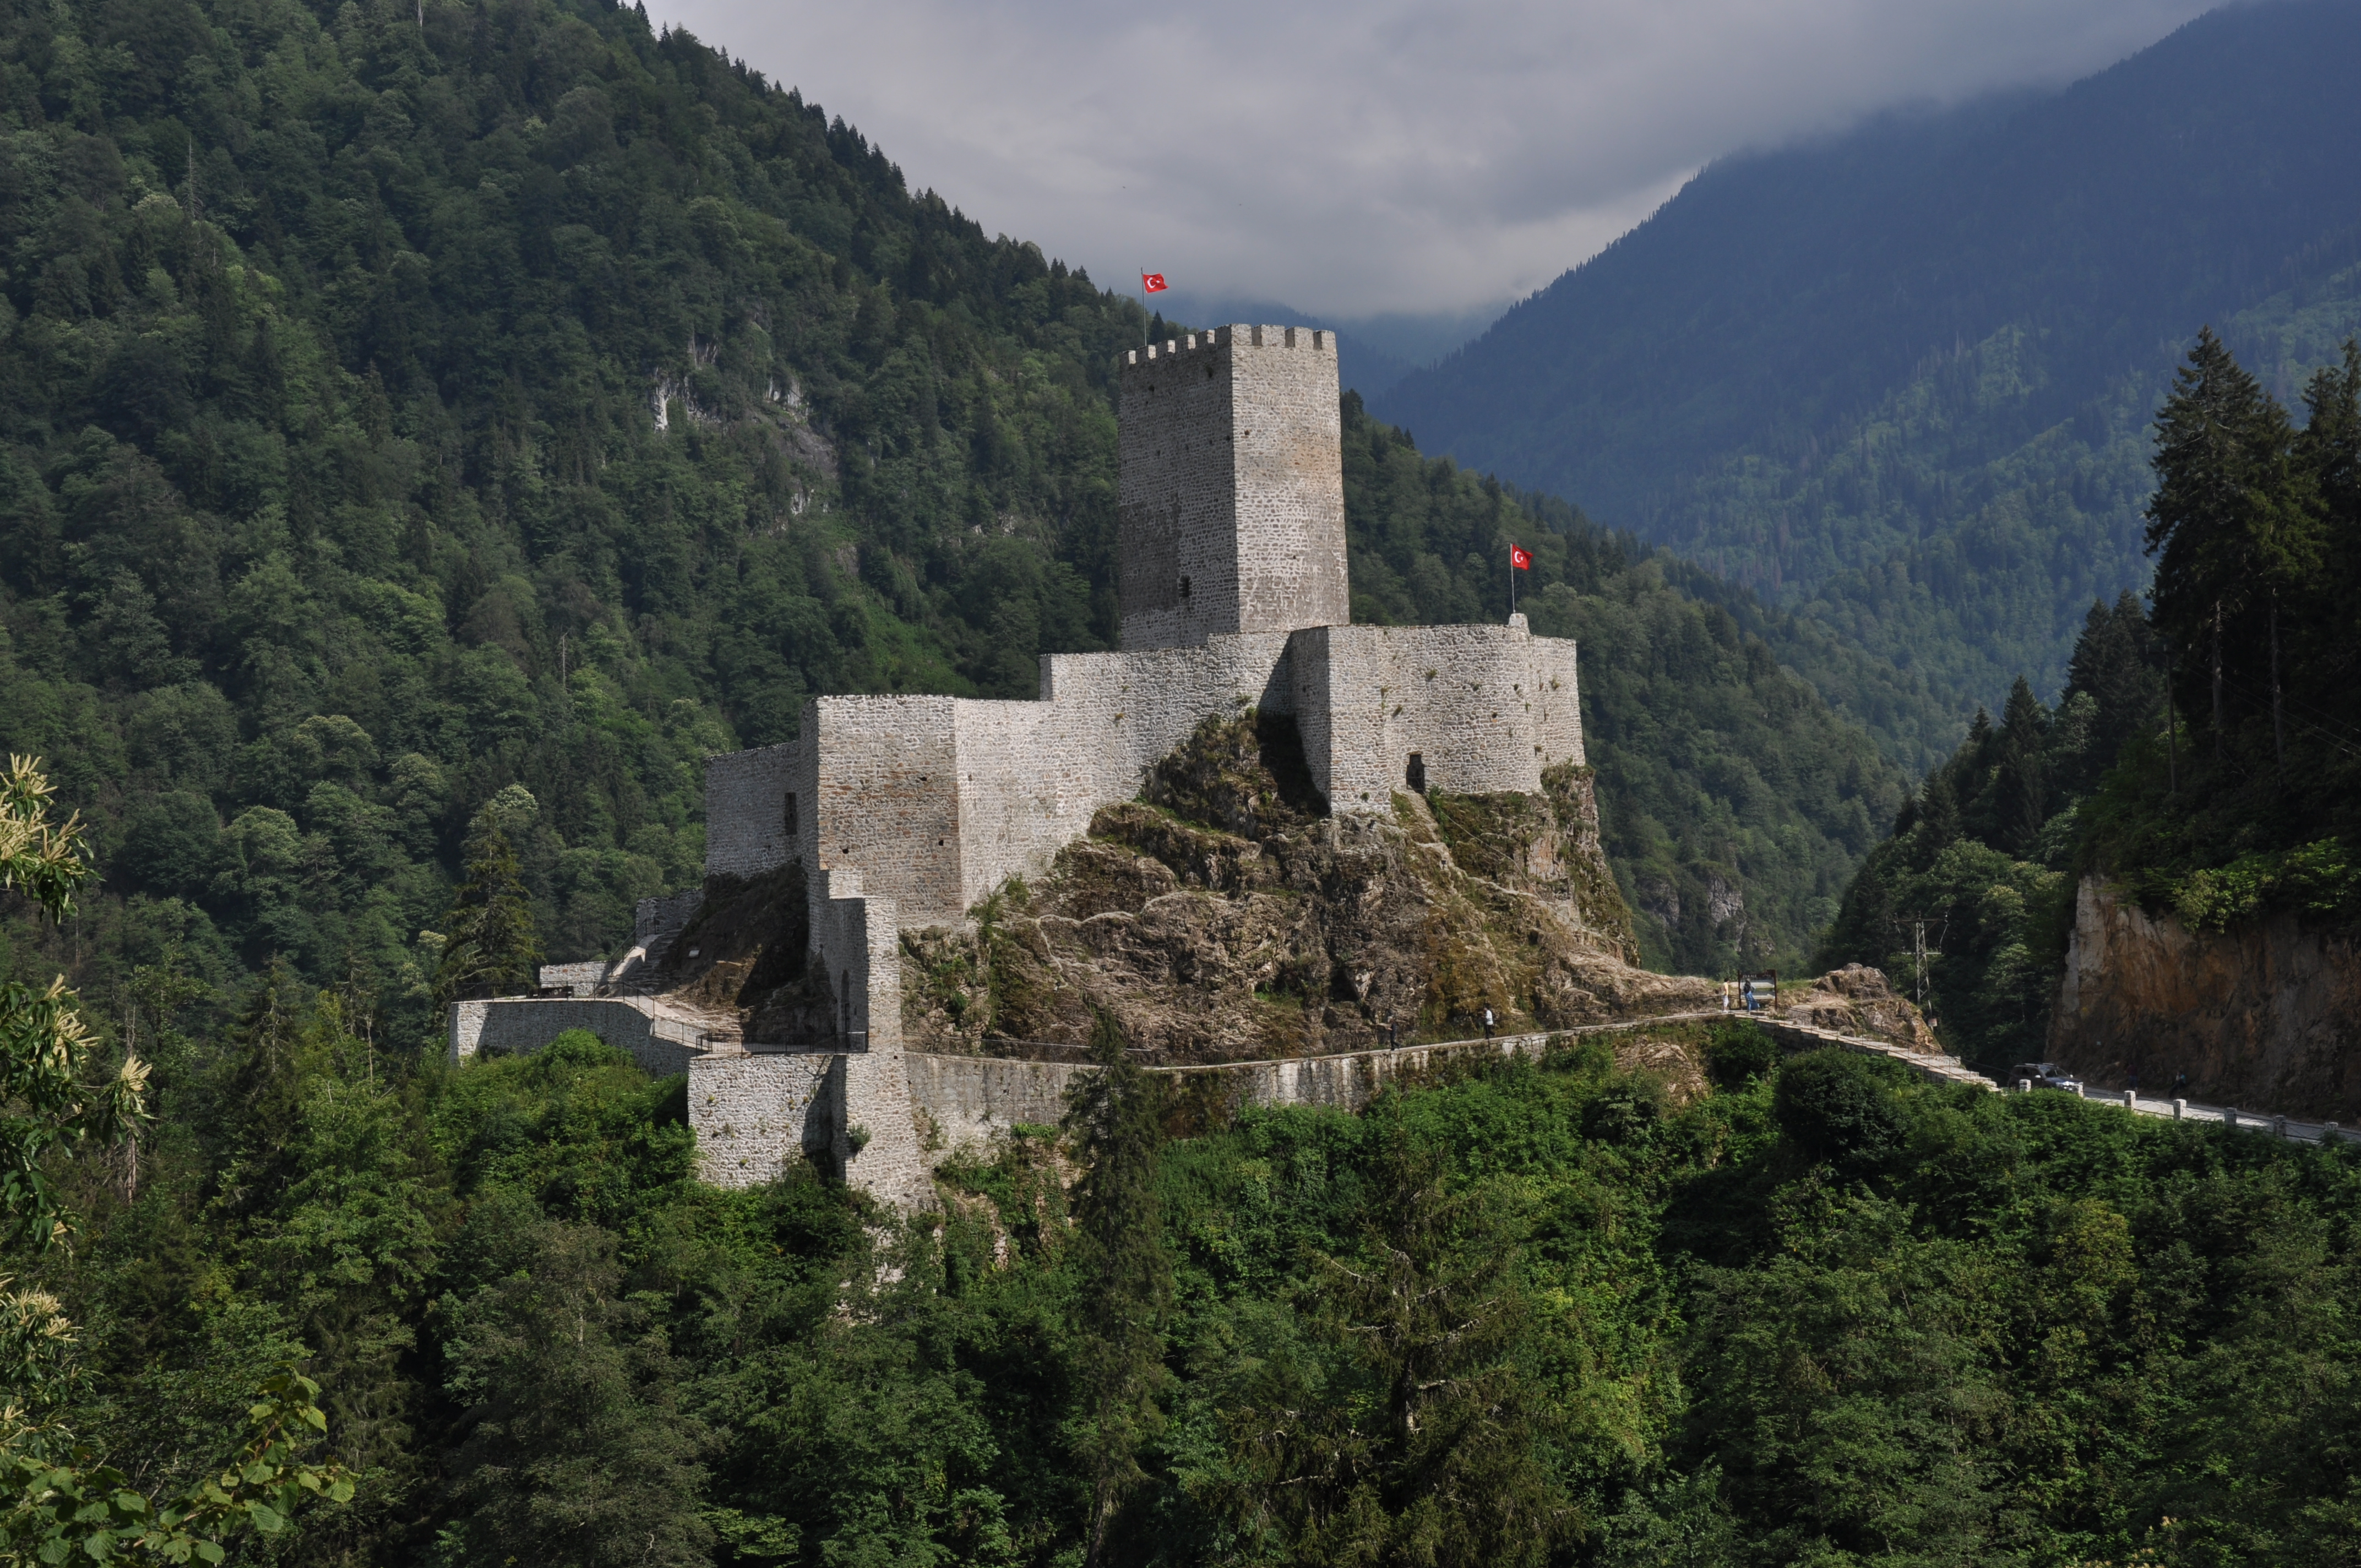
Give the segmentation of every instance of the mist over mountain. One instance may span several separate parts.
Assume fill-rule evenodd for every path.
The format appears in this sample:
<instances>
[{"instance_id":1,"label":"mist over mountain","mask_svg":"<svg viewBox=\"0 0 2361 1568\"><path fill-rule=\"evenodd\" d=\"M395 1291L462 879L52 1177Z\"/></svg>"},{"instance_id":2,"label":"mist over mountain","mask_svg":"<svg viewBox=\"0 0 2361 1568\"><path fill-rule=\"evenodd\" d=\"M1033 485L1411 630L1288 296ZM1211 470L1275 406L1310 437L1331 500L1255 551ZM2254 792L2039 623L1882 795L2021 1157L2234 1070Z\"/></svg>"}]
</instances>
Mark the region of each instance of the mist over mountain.
<instances>
[{"instance_id":1,"label":"mist over mountain","mask_svg":"<svg viewBox=\"0 0 2361 1568\"><path fill-rule=\"evenodd\" d=\"M1508 313L1476 342L1373 398L1375 411L1462 461L1573 497L1605 523L1631 528L1886 656L1958 713L1997 700L2019 669L2053 690L2089 604L2146 581L2138 511L2148 488L2147 424L2179 354L2208 321L2284 397L2361 322L2361 107L2348 68L2361 54L2361 8L2299 0L2223 9L2063 92L2015 94L1939 113L1890 114L1834 139L1720 160L1628 236Z\"/></svg>"}]
</instances>

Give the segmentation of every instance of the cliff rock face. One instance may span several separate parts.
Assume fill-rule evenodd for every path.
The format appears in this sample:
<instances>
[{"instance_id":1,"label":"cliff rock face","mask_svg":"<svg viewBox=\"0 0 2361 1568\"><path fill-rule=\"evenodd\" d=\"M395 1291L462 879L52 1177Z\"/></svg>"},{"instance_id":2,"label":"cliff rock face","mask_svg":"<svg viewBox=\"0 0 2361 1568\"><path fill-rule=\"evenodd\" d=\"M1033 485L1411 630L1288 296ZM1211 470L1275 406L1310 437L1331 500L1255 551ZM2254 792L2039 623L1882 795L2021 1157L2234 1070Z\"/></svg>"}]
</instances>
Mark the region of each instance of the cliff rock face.
<instances>
[{"instance_id":1,"label":"cliff rock face","mask_svg":"<svg viewBox=\"0 0 2361 1568\"><path fill-rule=\"evenodd\" d=\"M1207 724L1151 773L1140 800L1099 811L1087 839L1068 847L1038 884L1012 883L980 908L974 926L904 932L905 1039L914 1050L993 1053L1087 1039L1094 1007L1115 1014L1135 1047L1175 1063L1297 1056L1383 1046L1394 1025L1402 1039L1474 1033L1488 1004L1504 1033L1716 1006L1711 982L1663 976L1635 968L1629 918L1598 842L1595 802L1587 770L1552 769L1543 795L1395 795L1389 814L1328 815L1304 775L1290 724L1248 714Z\"/></svg>"},{"instance_id":2,"label":"cliff rock face","mask_svg":"<svg viewBox=\"0 0 2361 1568\"><path fill-rule=\"evenodd\" d=\"M2191 933L2170 916L2154 916L2094 876L2080 884L2073 933L2051 1028L2050 1055L2101 1082L2118 1083L2136 1070L2144 1091L2162 1091L2185 1071L2189 1098L2284 1113L2353 1122L2361 1119L2361 948L2353 935L2306 929L2291 913L2271 916L2229 934Z\"/></svg>"}]
</instances>

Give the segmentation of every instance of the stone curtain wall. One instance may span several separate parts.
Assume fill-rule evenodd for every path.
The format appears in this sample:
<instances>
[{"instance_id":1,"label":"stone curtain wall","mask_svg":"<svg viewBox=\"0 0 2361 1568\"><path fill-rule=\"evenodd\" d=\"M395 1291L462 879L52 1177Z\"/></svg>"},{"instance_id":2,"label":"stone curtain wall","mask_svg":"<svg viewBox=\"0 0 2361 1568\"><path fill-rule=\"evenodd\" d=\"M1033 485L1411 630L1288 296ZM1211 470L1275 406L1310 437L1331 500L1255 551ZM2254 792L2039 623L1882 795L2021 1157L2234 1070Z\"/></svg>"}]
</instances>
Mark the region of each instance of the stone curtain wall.
<instances>
[{"instance_id":1,"label":"stone curtain wall","mask_svg":"<svg viewBox=\"0 0 2361 1568\"><path fill-rule=\"evenodd\" d=\"M1259 705L1286 712L1291 704L1286 636L1214 636L1202 647L1044 657L1041 703L961 701L957 715L961 870L964 904L971 907L1015 875L1040 875L1060 849L1083 836L1096 809L1137 797L1148 767L1180 745L1207 716Z\"/></svg>"},{"instance_id":2,"label":"stone curtain wall","mask_svg":"<svg viewBox=\"0 0 2361 1568\"><path fill-rule=\"evenodd\" d=\"M1055 1125L1064 1116L1064 1094L1077 1073L1090 1069L1079 1064L917 1053L904 1056L912 1100L927 1129L934 1162L961 1148L980 1149L1017 1125Z\"/></svg>"},{"instance_id":3,"label":"stone curtain wall","mask_svg":"<svg viewBox=\"0 0 2361 1568\"><path fill-rule=\"evenodd\" d=\"M851 1050L898 1050L901 1043L901 992L898 909L894 899L865 894L862 872L842 866L823 872L809 892L811 962L819 966L836 1010L836 1026L840 1042Z\"/></svg>"},{"instance_id":4,"label":"stone curtain wall","mask_svg":"<svg viewBox=\"0 0 2361 1568\"><path fill-rule=\"evenodd\" d=\"M628 1052L647 1072L663 1077L683 1072L704 1051L698 1022L644 997L577 999L514 998L456 1003L452 1006L448 1040L449 1056L455 1066L484 1051L515 1055L536 1051L567 1030L583 1029Z\"/></svg>"},{"instance_id":5,"label":"stone curtain wall","mask_svg":"<svg viewBox=\"0 0 2361 1568\"><path fill-rule=\"evenodd\" d=\"M751 878L776 869L796 858L796 848L785 832L785 799L796 785L796 774L809 773L796 741L768 747L708 756L706 761L705 793L707 837L706 874ZM686 914L673 930L686 924Z\"/></svg>"},{"instance_id":6,"label":"stone curtain wall","mask_svg":"<svg viewBox=\"0 0 2361 1568\"><path fill-rule=\"evenodd\" d=\"M1425 784L1456 793L1540 792L1542 770L1557 762L1584 761L1573 641L1530 637L1520 616L1511 625L1406 628L1325 627L1297 633L1293 655L1296 718L1314 779L1336 810L1385 810L1391 792L1410 787L1409 760L1420 757Z\"/></svg>"},{"instance_id":7,"label":"stone curtain wall","mask_svg":"<svg viewBox=\"0 0 2361 1568\"><path fill-rule=\"evenodd\" d=\"M959 868L956 732L958 699L947 697L866 696L814 698L805 704L802 730L817 742L817 773L811 801L803 803L809 867L826 871L859 867L870 895L893 899L913 927L960 920L966 907Z\"/></svg>"},{"instance_id":8,"label":"stone curtain wall","mask_svg":"<svg viewBox=\"0 0 2361 1568\"><path fill-rule=\"evenodd\" d=\"M834 1052L716 1055L698 1058L688 1064L688 1100L701 1179L716 1186L743 1188L775 1179L809 1154L834 1151L839 1137L839 1108L831 1092L840 1057Z\"/></svg>"},{"instance_id":9,"label":"stone curtain wall","mask_svg":"<svg viewBox=\"0 0 2361 1568\"><path fill-rule=\"evenodd\" d=\"M1335 345L1333 334L1306 329L1237 324L1133 351L1120 360L1118 587L1125 651L1195 646L1215 634L1289 630L1349 621Z\"/></svg>"},{"instance_id":10,"label":"stone curtain wall","mask_svg":"<svg viewBox=\"0 0 2361 1568\"><path fill-rule=\"evenodd\" d=\"M708 872L756 875L796 855L828 872L859 869L862 897L890 901L909 927L954 924L1012 876L1039 876L1060 848L1083 836L1097 808L1134 798L1147 769L1184 741L1204 718L1254 706L1297 717L1313 778L1337 810L1384 810L1416 752L1431 784L1457 792L1538 791L1543 766L1583 760L1574 643L1531 637L1518 625L1420 628L1324 627L1281 634L1215 635L1198 647L1044 657L1041 702L986 701L941 697L819 697L806 704L803 743L711 759L708 767ZM810 892L816 933L831 921L817 878ZM785 835L785 802L796 797L797 839ZM854 976L853 994L873 992L881 978ZM875 947L866 936L849 939L848 957ZM841 962L829 970L834 985L846 983Z\"/></svg>"}]
</instances>

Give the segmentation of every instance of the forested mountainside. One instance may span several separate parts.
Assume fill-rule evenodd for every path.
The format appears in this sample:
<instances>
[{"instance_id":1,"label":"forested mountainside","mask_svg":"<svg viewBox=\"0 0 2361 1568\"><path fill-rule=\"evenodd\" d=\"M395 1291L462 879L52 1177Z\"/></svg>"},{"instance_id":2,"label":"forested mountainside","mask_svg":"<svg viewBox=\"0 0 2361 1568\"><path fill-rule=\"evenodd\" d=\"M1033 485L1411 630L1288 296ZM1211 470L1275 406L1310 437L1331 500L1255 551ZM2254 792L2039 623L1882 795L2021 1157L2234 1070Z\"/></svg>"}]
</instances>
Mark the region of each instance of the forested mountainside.
<instances>
[{"instance_id":1,"label":"forested mountainside","mask_svg":"<svg viewBox=\"0 0 2361 1568\"><path fill-rule=\"evenodd\" d=\"M699 757L791 735L807 693L895 690L1030 696L1038 653L1110 642L1115 430L1108 367L1151 325L1136 305L906 185L859 134L689 38L598 1L373 6L162 3L9 7L0 36L0 748L38 756L90 824L105 882L71 944L10 913L11 966L28 976L61 960L108 1016L132 1017L135 994L191 995L201 1015L275 960L347 989L366 1015L406 1045L421 1036L467 823L500 798L549 959L597 955L623 939L633 899L694 883L701 861ZM1440 620L1505 614L1504 537L1537 551L1529 596L1544 628L1584 635L1612 847L1654 961L1708 970L1803 948L1903 793L1902 777L1764 651L1786 623L1739 602L1741 624L1562 504L1519 498L1416 451L1354 411L1348 482L1357 609L1370 619ZM1884 691L1891 674L1800 634L1814 676Z\"/></svg>"},{"instance_id":2,"label":"forested mountainside","mask_svg":"<svg viewBox=\"0 0 2361 1568\"><path fill-rule=\"evenodd\" d=\"M1375 399L1377 411L1462 461L1582 499L1588 510L1821 621L1920 679L1955 724L1980 702L1996 707L2016 672L2054 692L2088 604L2145 583L2139 510L2147 494L2147 419L2198 324L2210 323L2285 400L2361 322L2361 109L2342 66L2361 50L2361 13L2341 0L2278 0L2213 12L2118 65L2056 93L2019 95L1939 114L1891 115L1822 143L1730 158L1709 167L1645 225L1507 314L1477 342Z\"/></svg>"},{"instance_id":3,"label":"forested mountainside","mask_svg":"<svg viewBox=\"0 0 2361 1568\"><path fill-rule=\"evenodd\" d=\"M700 753L785 734L811 690L1028 691L1034 653L1108 635L1114 353L1152 323L1021 243L989 238L809 104L598 0L60 3L0 5L0 747L47 756L60 799L19 768L0 778L0 1555L101 1560L505 1568L1423 1562L1440 1564L2352 1562L2356 1150L2298 1148L2068 1101L1926 1087L1866 1057L1779 1054L1747 1025L1561 1043L1548 1060L1392 1091L1363 1117L1297 1110L1218 1124L1160 1095L1110 1037L1071 1118L947 1166L939 1213L906 1226L812 1170L751 1191L698 1182L684 1090L578 1033L533 1057L445 1065L427 1002L464 843L491 920L569 958L615 941L632 897L696 880ZM1781 659L1862 704L1906 699L1893 673L1551 502L1433 459L1347 402L1356 611L1378 620L1502 614L1501 534L1532 545L1534 623L1585 639L1586 710L1610 840L1652 953L1699 967L1793 948L1903 799L1894 767ZM83 884L65 809L85 813L100 879ZM2251 682L2251 606L2225 620Z\"/></svg>"},{"instance_id":4,"label":"forested mountainside","mask_svg":"<svg viewBox=\"0 0 2361 1568\"><path fill-rule=\"evenodd\" d=\"M2045 1054L2081 877L2103 876L2147 908L2196 932L2225 932L2285 911L2316 930L2361 928L2361 340L2347 339L2340 362L2314 372L2292 411L2209 332L2202 334L2154 417L2158 433L2146 534L2158 561L2152 598L2091 607L2055 711L2019 677L1997 722L1981 711L1959 752L1931 774L1854 881L1820 959L1883 964L1914 983L1908 917L1930 916L1929 1006L1949 1046L1989 1069ZM2156 1086L2199 1067L2160 1031L2115 1053Z\"/></svg>"}]
</instances>

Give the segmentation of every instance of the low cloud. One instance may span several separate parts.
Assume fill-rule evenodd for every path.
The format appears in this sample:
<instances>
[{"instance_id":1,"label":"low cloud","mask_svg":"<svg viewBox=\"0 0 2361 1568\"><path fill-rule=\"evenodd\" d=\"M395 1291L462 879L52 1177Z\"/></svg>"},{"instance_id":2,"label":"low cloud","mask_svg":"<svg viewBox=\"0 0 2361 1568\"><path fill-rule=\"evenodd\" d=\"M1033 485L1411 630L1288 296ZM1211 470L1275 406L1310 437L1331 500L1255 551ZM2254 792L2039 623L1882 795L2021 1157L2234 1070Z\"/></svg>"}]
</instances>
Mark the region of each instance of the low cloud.
<instances>
[{"instance_id":1,"label":"low cloud","mask_svg":"<svg viewBox=\"0 0 2361 1568\"><path fill-rule=\"evenodd\" d=\"M2187 0L1478 0L1116 5L1064 0L665 0L653 14L730 52L862 128L920 187L933 187L991 231L1033 239L1111 286L1145 266L1195 291L1285 299L1335 314L1461 310L1528 293L1629 229L1714 157L1829 129L1898 104L1950 102L2002 87L2068 82L2147 45L2208 7Z\"/></svg>"}]
</instances>

